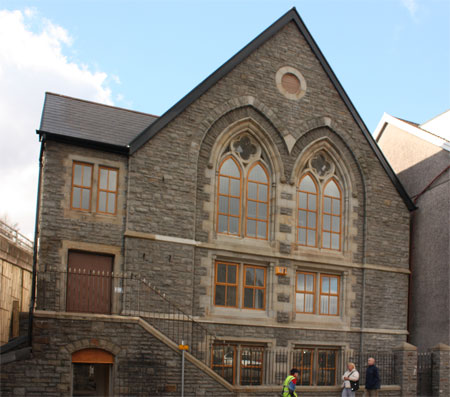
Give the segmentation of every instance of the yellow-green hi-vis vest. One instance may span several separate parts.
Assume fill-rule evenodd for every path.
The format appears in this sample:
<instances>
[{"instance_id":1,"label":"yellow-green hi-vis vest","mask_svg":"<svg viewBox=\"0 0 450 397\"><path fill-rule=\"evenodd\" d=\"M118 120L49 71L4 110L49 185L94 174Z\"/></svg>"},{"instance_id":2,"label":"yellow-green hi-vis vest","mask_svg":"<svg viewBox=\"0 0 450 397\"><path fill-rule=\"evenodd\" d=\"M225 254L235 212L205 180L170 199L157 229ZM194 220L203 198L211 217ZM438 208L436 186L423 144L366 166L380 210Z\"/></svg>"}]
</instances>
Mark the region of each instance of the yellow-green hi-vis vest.
<instances>
[{"instance_id":1,"label":"yellow-green hi-vis vest","mask_svg":"<svg viewBox=\"0 0 450 397\"><path fill-rule=\"evenodd\" d=\"M283 390L282 395L283 397L287 397L291 396L289 393L289 388L288 386L292 379L296 378L290 374L285 380L283 386ZM295 393L294 391L293 396L297 397L296 391Z\"/></svg>"}]
</instances>

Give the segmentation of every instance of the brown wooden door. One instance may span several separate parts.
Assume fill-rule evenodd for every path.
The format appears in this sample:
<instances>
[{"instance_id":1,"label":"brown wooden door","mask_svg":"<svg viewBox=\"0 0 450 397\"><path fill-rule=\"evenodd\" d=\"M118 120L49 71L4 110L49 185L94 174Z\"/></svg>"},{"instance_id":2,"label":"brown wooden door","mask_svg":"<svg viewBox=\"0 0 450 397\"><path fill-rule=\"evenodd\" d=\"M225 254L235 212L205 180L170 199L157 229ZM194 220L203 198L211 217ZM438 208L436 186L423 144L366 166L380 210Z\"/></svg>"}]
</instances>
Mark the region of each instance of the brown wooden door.
<instances>
[{"instance_id":1,"label":"brown wooden door","mask_svg":"<svg viewBox=\"0 0 450 397\"><path fill-rule=\"evenodd\" d=\"M112 276L113 256L75 251L69 251L68 262L66 310L72 312L81 312L111 314L111 298Z\"/></svg>"}]
</instances>

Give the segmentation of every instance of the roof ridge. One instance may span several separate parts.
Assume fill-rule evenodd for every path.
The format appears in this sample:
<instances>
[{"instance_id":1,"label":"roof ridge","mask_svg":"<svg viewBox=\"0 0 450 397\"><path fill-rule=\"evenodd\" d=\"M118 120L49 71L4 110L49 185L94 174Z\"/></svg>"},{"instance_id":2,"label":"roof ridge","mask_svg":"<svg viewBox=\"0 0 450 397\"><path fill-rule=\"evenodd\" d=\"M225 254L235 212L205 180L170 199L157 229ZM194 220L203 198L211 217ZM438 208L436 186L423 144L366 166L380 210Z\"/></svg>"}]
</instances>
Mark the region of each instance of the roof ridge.
<instances>
[{"instance_id":1,"label":"roof ridge","mask_svg":"<svg viewBox=\"0 0 450 397\"><path fill-rule=\"evenodd\" d=\"M93 104L97 105L114 109L121 110L133 113L159 118L159 116L152 114L125 108L106 104L89 100L74 97L70 96L46 91L48 92L45 92L46 95L50 95L57 96L86 103Z\"/></svg>"}]
</instances>

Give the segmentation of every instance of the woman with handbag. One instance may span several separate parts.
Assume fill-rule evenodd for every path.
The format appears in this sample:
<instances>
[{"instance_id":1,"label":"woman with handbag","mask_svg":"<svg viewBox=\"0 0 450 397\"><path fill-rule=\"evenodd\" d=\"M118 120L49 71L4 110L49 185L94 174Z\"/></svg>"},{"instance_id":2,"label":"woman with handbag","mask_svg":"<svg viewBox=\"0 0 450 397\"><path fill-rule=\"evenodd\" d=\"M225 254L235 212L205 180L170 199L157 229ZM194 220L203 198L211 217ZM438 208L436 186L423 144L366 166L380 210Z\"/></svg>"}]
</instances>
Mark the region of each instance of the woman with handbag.
<instances>
[{"instance_id":1,"label":"woman with handbag","mask_svg":"<svg viewBox=\"0 0 450 397\"><path fill-rule=\"evenodd\" d=\"M342 377L343 382L342 386L343 388L342 393L342 397L355 397L355 393L359 388L359 372L357 371L354 363L349 362L347 365L347 370Z\"/></svg>"}]
</instances>

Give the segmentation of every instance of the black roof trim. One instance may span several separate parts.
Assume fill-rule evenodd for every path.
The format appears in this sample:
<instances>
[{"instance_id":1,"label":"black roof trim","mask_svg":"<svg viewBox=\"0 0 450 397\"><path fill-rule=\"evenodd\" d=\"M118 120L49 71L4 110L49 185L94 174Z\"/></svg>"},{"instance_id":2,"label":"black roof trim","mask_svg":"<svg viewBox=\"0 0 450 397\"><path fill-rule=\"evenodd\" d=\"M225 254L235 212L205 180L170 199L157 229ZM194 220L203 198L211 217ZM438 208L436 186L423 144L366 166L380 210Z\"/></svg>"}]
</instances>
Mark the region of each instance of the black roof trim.
<instances>
[{"instance_id":1,"label":"black roof trim","mask_svg":"<svg viewBox=\"0 0 450 397\"><path fill-rule=\"evenodd\" d=\"M347 107L355 121L363 133L370 146L379 160L410 211L416 210L416 207L409 196L379 148L353 104L331 68L317 44L294 7L293 7L246 46L191 91L130 142L130 155L135 152L150 139L202 95L219 80L226 75L254 51L290 22L293 21L305 38Z\"/></svg>"},{"instance_id":2,"label":"black roof trim","mask_svg":"<svg viewBox=\"0 0 450 397\"><path fill-rule=\"evenodd\" d=\"M70 144L83 147L114 153L123 154L128 156L129 152L129 147L125 146L121 146L108 143L101 142L63 135L56 134L40 130L36 130L36 133L40 135L41 141L44 141L48 139L53 141Z\"/></svg>"}]
</instances>

